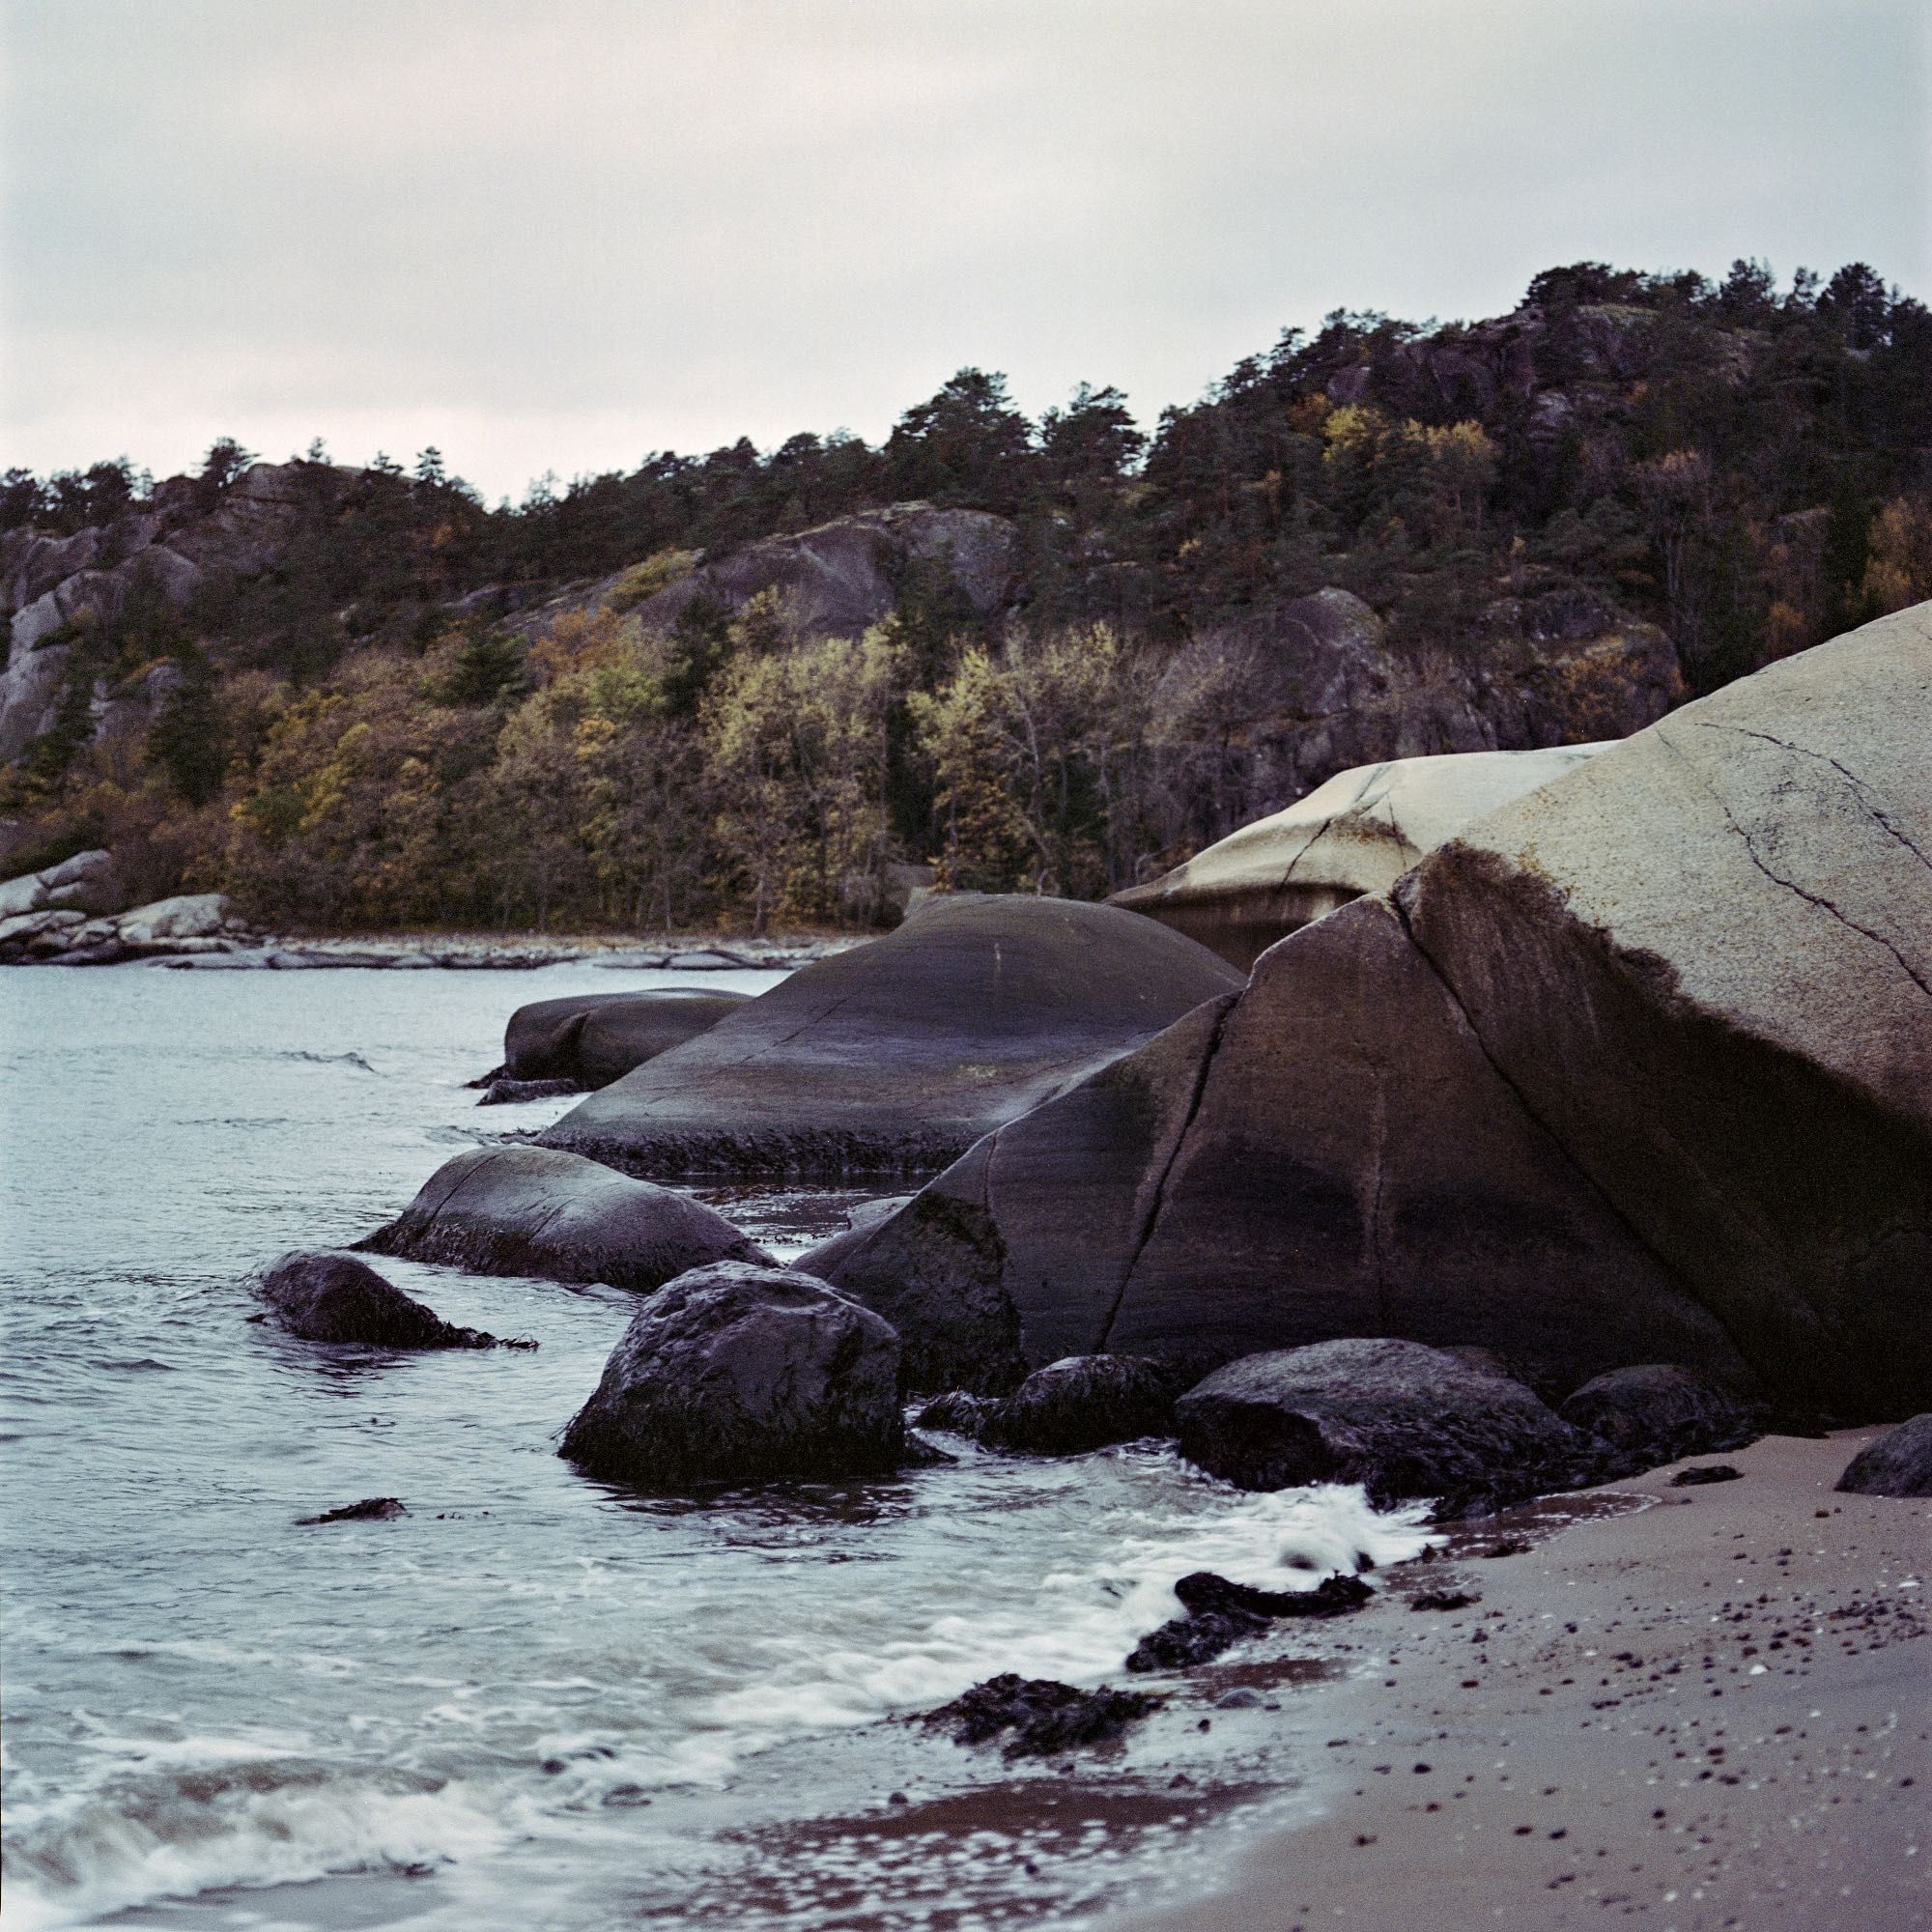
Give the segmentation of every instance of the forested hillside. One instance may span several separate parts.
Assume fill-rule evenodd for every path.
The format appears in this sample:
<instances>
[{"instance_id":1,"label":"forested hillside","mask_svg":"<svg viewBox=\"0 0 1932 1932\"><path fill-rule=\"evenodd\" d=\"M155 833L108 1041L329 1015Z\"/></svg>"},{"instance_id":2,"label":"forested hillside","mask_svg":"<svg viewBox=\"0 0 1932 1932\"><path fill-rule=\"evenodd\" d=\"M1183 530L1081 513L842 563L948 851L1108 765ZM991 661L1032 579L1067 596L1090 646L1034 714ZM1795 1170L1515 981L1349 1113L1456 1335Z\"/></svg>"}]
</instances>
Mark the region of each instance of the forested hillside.
<instances>
[{"instance_id":1,"label":"forested hillside","mask_svg":"<svg viewBox=\"0 0 1932 1932\"><path fill-rule=\"evenodd\" d=\"M1361 758L1619 735L1679 701L1932 592L1932 315L1860 265L1780 288L1761 266L1740 262L1722 283L1581 265L1542 273L1508 317L1442 327L1338 312L1311 338L1292 331L1142 436L1117 390L1086 386L1036 423L1010 406L1002 378L969 368L905 413L881 448L840 434L645 461L490 509L428 449L412 466L335 467L321 445L283 465L219 440L199 475L152 486L123 460L43 479L16 469L0 483L0 583L14 625L0 705L5 871L106 843L145 895L219 886L270 925L690 926L711 923L863 923L878 918L894 862L933 862L955 884L1095 895L1130 883Z\"/></svg>"}]
</instances>

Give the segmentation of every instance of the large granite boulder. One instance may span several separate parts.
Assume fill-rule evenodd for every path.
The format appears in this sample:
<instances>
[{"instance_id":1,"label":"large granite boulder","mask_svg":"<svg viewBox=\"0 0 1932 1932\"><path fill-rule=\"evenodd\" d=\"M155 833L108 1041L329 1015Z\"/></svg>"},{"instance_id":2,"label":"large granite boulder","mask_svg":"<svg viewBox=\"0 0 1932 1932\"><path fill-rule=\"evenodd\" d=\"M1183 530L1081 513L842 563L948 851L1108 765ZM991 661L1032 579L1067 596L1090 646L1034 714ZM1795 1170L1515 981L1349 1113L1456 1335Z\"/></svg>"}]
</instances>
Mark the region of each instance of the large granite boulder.
<instances>
[{"instance_id":1,"label":"large granite boulder","mask_svg":"<svg viewBox=\"0 0 1932 1932\"><path fill-rule=\"evenodd\" d=\"M102 849L81 852L54 866L0 883L0 920L52 910L74 911L89 917L117 911L125 902L125 894L112 854Z\"/></svg>"},{"instance_id":2,"label":"large granite boulder","mask_svg":"<svg viewBox=\"0 0 1932 1932\"><path fill-rule=\"evenodd\" d=\"M1436 1498L1442 1516L1485 1512L1546 1491L1572 1488L1594 1479L1599 1461L1596 1446L1520 1384L1436 1350L1399 1339L1346 1339L1244 1357L1223 1366L1180 1398L1176 1407L1180 1453L1209 1472L1247 1490L1269 1491L1325 1482L1360 1483L1378 1507L1418 1497Z\"/></svg>"},{"instance_id":3,"label":"large granite boulder","mask_svg":"<svg viewBox=\"0 0 1932 1932\"><path fill-rule=\"evenodd\" d=\"M217 892L177 895L134 908L120 919L117 929L122 943L145 949L165 942L213 938L222 934L233 910L227 896Z\"/></svg>"},{"instance_id":4,"label":"large granite boulder","mask_svg":"<svg viewBox=\"0 0 1932 1932\"><path fill-rule=\"evenodd\" d=\"M650 1491L679 1490L695 1483L841 1478L891 1473L904 1451L896 1337L882 1319L815 1280L779 1266L725 1263L682 1275L645 1301L609 1359L600 1385L564 1433L560 1453L590 1475Z\"/></svg>"},{"instance_id":5,"label":"large granite boulder","mask_svg":"<svg viewBox=\"0 0 1932 1932\"><path fill-rule=\"evenodd\" d=\"M1868 1445L1852 1460L1834 1487L1840 1492L1896 1497L1932 1497L1932 1413L1922 1413L1907 1419Z\"/></svg>"},{"instance_id":6,"label":"large granite boulder","mask_svg":"<svg viewBox=\"0 0 1932 1932\"><path fill-rule=\"evenodd\" d=\"M649 1291L689 1270L719 1262L767 1263L768 1257L722 1216L699 1202L567 1152L526 1146L475 1149L443 1164L398 1218L356 1244L361 1250L463 1266L476 1272L603 1283L636 1291Z\"/></svg>"},{"instance_id":7,"label":"large granite boulder","mask_svg":"<svg viewBox=\"0 0 1932 1932\"><path fill-rule=\"evenodd\" d=\"M1604 746L1587 744L1548 750L1480 752L1397 759L1340 773L1288 808L1237 830L1160 878L1117 894L1109 902L1154 917L1210 947L1243 971L1274 941L1357 896L1387 889L1418 861L1486 812L1570 772Z\"/></svg>"},{"instance_id":8,"label":"large granite boulder","mask_svg":"<svg viewBox=\"0 0 1932 1932\"><path fill-rule=\"evenodd\" d=\"M825 1271L899 1328L913 1385L1003 1392L1030 1369L1070 1354L1123 1352L1152 1356L1197 1377L1232 1357L1369 1331L1488 1347L1565 1388L1619 1363L1659 1357L1736 1365L1720 1327L1643 1247L1492 1069L1451 996L1416 952L1385 898L1369 896L1311 925L1263 955L1247 991L1212 1002L1055 1101L986 1138Z\"/></svg>"},{"instance_id":9,"label":"large granite boulder","mask_svg":"<svg viewBox=\"0 0 1932 1932\"><path fill-rule=\"evenodd\" d=\"M505 1030L502 1073L512 1081L569 1080L589 1091L602 1088L660 1054L696 1037L753 998L750 994L695 987L673 987L637 991L576 995L527 1004L514 1011Z\"/></svg>"},{"instance_id":10,"label":"large granite boulder","mask_svg":"<svg viewBox=\"0 0 1932 1932\"><path fill-rule=\"evenodd\" d=\"M1261 957L1246 991L1191 1013L1159 1037L980 1144L843 1258L831 1276L894 1320L929 1384L991 1387L1062 1354L1126 1350L1204 1370L1238 1354L1363 1332L1492 1348L1565 1387L1617 1366L1673 1360L1728 1382L1748 1367L1784 1405L1867 1418L1921 1407L1932 1371L1932 606L1921 606L1781 663L1679 712L1472 825L1409 871L1392 895L1369 895L1293 934Z\"/></svg>"},{"instance_id":11,"label":"large granite boulder","mask_svg":"<svg viewBox=\"0 0 1932 1932\"><path fill-rule=\"evenodd\" d=\"M354 1344L399 1349L477 1349L497 1347L497 1338L478 1330L450 1324L351 1254L325 1251L286 1253L262 1271L251 1284L274 1323L297 1338L330 1344Z\"/></svg>"},{"instance_id":12,"label":"large granite boulder","mask_svg":"<svg viewBox=\"0 0 1932 1932\"><path fill-rule=\"evenodd\" d=\"M1208 951L1154 923L1111 908L1048 898L957 895L931 901L890 936L812 963L686 1044L663 1054L592 1096L540 1137L543 1145L576 1151L637 1175L934 1173L978 1139L1154 1035L1189 1009L1238 985L1239 976Z\"/></svg>"}]
</instances>

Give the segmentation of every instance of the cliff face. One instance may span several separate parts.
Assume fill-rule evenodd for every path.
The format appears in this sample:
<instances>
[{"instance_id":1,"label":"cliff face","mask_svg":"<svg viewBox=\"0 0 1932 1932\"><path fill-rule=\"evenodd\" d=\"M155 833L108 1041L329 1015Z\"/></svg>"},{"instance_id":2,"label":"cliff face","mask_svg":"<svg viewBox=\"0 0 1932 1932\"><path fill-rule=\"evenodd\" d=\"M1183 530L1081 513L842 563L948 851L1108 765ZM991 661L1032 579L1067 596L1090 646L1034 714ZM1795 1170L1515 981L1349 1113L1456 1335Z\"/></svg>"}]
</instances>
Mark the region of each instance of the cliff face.
<instances>
[{"instance_id":1,"label":"cliff face","mask_svg":"<svg viewBox=\"0 0 1932 1932\"><path fill-rule=\"evenodd\" d=\"M1585 595L1497 603L1486 612L1487 647L1465 652L1397 650L1373 609L1349 592L1331 588L1203 632L1178 654L1157 694L1157 708L1168 729L1221 748L1218 810L1224 832L1282 809L1343 770L1398 759L1455 753L1531 750L1628 736L1662 716L1686 696L1672 642L1656 626L1630 621L1601 600Z\"/></svg>"},{"instance_id":2,"label":"cliff face","mask_svg":"<svg viewBox=\"0 0 1932 1932\"><path fill-rule=\"evenodd\" d=\"M257 576L278 564L299 516L296 483L301 465L254 465L210 506L195 481L181 476L160 484L149 504L104 527L89 527L63 538L18 528L0 537L0 613L10 621L7 663L0 674L0 763L11 762L56 721L82 631L118 620L137 588L146 588L179 610L213 579ZM111 696L103 680L97 680L90 701L98 729L113 730L143 722L169 684L168 667L155 667L136 693Z\"/></svg>"}]
</instances>

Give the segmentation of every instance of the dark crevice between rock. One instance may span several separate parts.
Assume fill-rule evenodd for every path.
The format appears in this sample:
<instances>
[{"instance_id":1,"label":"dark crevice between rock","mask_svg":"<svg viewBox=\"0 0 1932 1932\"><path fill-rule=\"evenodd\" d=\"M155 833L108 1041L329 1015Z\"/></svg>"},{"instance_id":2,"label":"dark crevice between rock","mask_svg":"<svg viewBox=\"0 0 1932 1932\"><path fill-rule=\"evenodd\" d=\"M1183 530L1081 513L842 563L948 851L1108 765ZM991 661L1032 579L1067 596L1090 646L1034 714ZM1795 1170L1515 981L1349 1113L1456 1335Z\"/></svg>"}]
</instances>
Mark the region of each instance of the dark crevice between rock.
<instances>
[{"instance_id":1,"label":"dark crevice between rock","mask_svg":"<svg viewBox=\"0 0 1932 1932\"><path fill-rule=\"evenodd\" d=\"M1201 1057L1200 1065L1186 1110L1162 1165L1140 1229L1124 1264L1113 1298L1091 1353L1107 1353L1112 1333L1128 1292L1135 1269L1156 1230L1170 1180L1203 1103L1211 1073L1229 1020L1243 994L1236 993L1226 995Z\"/></svg>"}]
</instances>

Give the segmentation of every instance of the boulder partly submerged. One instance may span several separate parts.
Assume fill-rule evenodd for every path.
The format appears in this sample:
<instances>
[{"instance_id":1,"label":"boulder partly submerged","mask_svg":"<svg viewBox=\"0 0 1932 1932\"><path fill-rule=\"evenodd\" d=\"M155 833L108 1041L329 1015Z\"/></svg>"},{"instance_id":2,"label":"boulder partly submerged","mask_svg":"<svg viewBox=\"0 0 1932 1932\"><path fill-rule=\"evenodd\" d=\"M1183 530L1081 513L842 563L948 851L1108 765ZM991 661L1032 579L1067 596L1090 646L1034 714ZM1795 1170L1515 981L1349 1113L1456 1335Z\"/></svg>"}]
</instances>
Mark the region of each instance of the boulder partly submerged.
<instances>
[{"instance_id":1,"label":"boulder partly submerged","mask_svg":"<svg viewBox=\"0 0 1932 1932\"><path fill-rule=\"evenodd\" d=\"M592 1096L540 1137L543 1146L575 1151L633 1174L666 1177L687 1174L933 1174L978 1139L1155 1035L1186 1011L1239 985L1239 975L1205 948L1152 922L1106 907L1040 897L956 895L930 901L890 936L813 963L686 1044L662 1055Z\"/></svg>"},{"instance_id":2,"label":"boulder partly submerged","mask_svg":"<svg viewBox=\"0 0 1932 1932\"><path fill-rule=\"evenodd\" d=\"M560 1453L589 1475L652 1491L677 1491L695 1484L798 1479L831 1480L892 1473L904 1452L896 1336L881 1318L815 1280L779 1266L726 1263L690 1272L647 1299L610 1357L597 1390L565 1430Z\"/></svg>"},{"instance_id":3,"label":"boulder partly submerged","mask_svg":"<svg viewBox=\"0 0 1932 1932\"><path fill-rule=\"evenodd\" d=\"M1465 829L1403 878L1290 936L1263 955L1245 991L1209 1003L1055 1100L985 1138L829 1271L895 1323L927 1386L999 1389L1063 1354L1128 1350L1205 1372L1231 1357L1356 1333L1489 1347L1562 1388L1626 1364L1681 1362L1728 1383L1751 1370L1782 1404L1868 1419L1921 1407L1932 1367L1932 606L1921 606L1789 659L1682 710Z\"/></svg>"},{"instance_id":4,"label":"boulder partly submerged","mask_svg":"<svg viewBox=\"0 0 1932 1932\"><path fill-rule=\"evenodd\" d=\"M589 1092L600 1089L666 1051L685 1043L750 1001L752 994L696 987L669 987L600 994L583 994L526 1004L512 1014L505 1031L502 1076L514 1082L567 1080Z\"/></svg>"},{"instance_id":5,"label":"boulder partly submerged","mask_svg":"<svg viewBox=\"0 0 1932 1932\"><path fill-rule=\"evenodd\" d=\"M721 1262L768 1263L768 1256L717 1212L693 1199L567 1152L526 1146L475 1149L442 1165L399 1217L355 1245L366 1251L458 1265L480 1273L525 1275L648 1292L691 1269Z\"/></svg>"},{"instance_id":6,"label":"boulder partly submerged","mask_svg":"<svg viewBox=\"0 0 1932 1932\"><path fill-rule=\"evenodd\" d=\"M1240 828L1161 877L1117 894L1108 903L1151 916L1209 947L1244 972L1274 942L1354 898L1389 888L1417 862L1488 811L1567 774L1605 746L1586 744L1545 750L1481 752L1401 758L1341 772L1290 807Z\"/></svg>"},{"instance_id":7,"label":"boulder partly submerged","mask_svg":"<svg viewBox=\"0 0 1932 1932\"><path fill-rule=\"evenodd\" d=\"M397 1349L484 1349L501 1346L498 1339L485 1332L446 1322L352 1254L326 1251L287 1253L264 1268L251 1285L276 1325L299 1339L331 1344L352 1344Z\"/></svg>"},{"instance_id":8,"label":"boulder partly submerged","mask_svg":"<svg viewBox=\"0 0 1932 1932\"><path fill-rule=\"evenodd\" d=\"M1359 1483L1378 1508L1415 1498L1434 1498L1444 1517L1488 1512L1546 1491L1569 1489L1593 1479L1601 1463L1597 1446L1520 1384L1422 1344L1390 1339L1347 1339L1248 1356L1225 1365L1181 1397L1176 1407L1180 1452L1208 1471L1247 1490L1270 1491L1320 1483Z\"/></svg>"}]
</instances>

